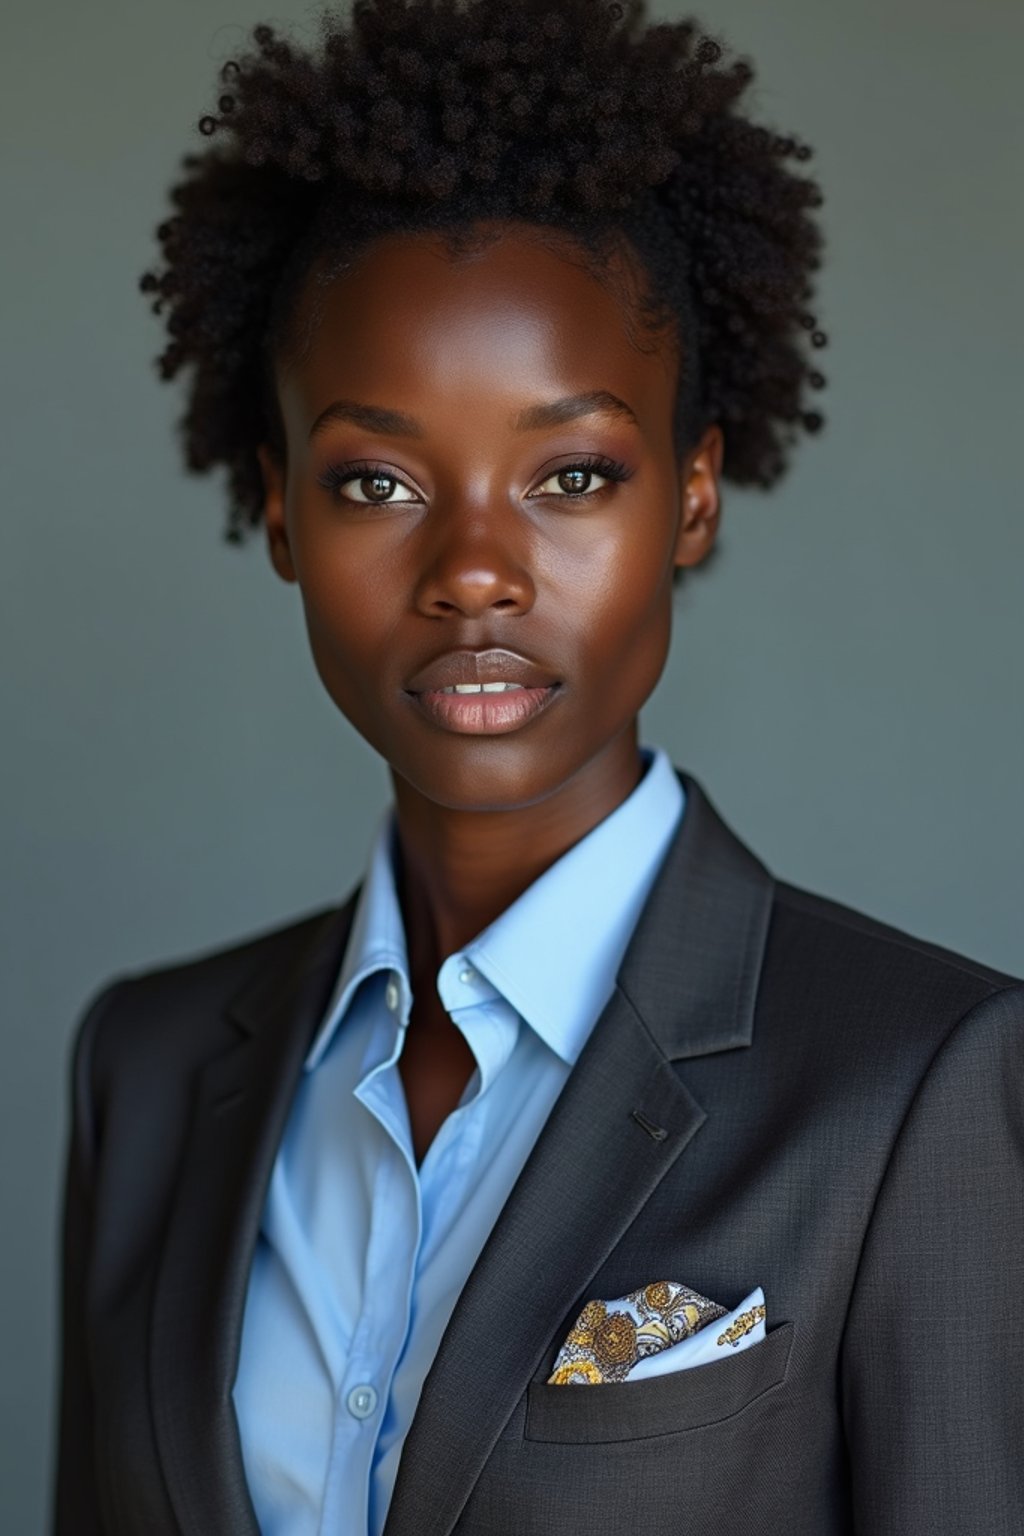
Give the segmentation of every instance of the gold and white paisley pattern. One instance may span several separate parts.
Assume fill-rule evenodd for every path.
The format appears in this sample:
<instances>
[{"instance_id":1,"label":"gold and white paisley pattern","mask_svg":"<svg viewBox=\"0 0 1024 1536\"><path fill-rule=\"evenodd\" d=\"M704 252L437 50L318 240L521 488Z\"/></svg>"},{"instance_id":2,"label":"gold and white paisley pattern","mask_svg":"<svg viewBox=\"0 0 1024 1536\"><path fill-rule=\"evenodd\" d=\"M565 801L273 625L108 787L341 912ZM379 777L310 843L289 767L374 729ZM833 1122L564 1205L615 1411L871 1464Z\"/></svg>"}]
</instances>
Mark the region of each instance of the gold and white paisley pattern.
<instances>
[{"instance_id":1,"label":"gold and white paisley pattern","mask_svg":"<svg viewBox=\"0 0 1024 1536\"><path fill-rule=\"evenodd\" d=\"M636 1363L682 1341L728 1313L727 1309L676 1281L656 1281L615 1301L589 1300L570 1331L555 1362L549 1385L615 1383L626 1379Z\"/></svg>"},{"instance_id":2,"label":"gold and white paisley pattern","mask_svg":"<svg viewBox=\"0 0 1024 1536\"><path fill-rule=\"evenodd\" d=\"M551 1384L559 1385L572 1384L592 1384L599 1383L604 1379L599 1368L594 1362L584 1359L570 1361L557 1369L550 1379Z\"/></svg>"},{"instance_id":3,"label":"gold and white paisley pattern","mask_svg":"<svg viewBox=\"0 0 1024 1536\"><path fill-rule=\"evenodd\" d=\"M717 1341L720 1345L727 1343L735 1348L743 1337L750 1333L759 1321L763 1321L766 1316L766 1309L764 1305L759 1305L740 1313L737 1317L718 1337Z\"/></svg>"}]
</instances>

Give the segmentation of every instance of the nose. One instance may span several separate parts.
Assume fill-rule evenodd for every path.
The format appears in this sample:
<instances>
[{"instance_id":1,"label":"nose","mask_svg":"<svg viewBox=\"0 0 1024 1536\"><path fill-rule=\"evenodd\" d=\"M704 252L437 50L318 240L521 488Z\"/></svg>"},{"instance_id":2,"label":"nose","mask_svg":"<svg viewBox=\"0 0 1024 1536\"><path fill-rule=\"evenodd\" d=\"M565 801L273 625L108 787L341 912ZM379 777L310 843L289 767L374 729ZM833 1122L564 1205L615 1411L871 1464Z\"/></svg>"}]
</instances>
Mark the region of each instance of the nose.
<instances>
[{"instance_id":1,"label":"nose","mask_svg":"<svg viewBox=\"0 0 1024 1536\"><path fill-rule=\"evenodd\" d=\"M464 503L442 509L434 504L423 550L423 564L416 591L416 606L421 613L433 617L455 616L478 617L492 608L509 615L530 610L535 599L535 585L529 566L527 530L522 525L525 520L511 508L492 505L474 508Z\"/></svg>"}]
</instances>

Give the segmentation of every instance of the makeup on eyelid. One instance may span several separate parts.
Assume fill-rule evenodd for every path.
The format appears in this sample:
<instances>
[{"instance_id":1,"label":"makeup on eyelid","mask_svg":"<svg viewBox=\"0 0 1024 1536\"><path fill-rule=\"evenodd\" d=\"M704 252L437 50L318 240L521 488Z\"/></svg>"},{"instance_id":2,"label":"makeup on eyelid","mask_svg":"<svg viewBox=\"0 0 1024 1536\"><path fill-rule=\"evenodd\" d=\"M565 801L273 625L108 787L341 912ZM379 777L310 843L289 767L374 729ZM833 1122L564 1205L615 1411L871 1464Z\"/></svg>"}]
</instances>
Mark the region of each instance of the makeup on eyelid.
<instances>
[{"instance_id":1,"label":"makeup on eyelid","mask_svg":"<svg viewBox=\"0 0 1024 1536\"><path fill-rule=\"evenodd\" d=\"M355 482L384 481L407 490L412 489L392 468L382 463L355 460L342 463L329 463L317 478L317 483L338 500L346 499L361 505L393 505L412 504L420 499L417 494L396 497L391 495L354 497L345 495L343 488ZM562 476L581 474L606 481L606 486L587 487L583 490L569 490L563 487L558 491L542 492L538 489L528 493L527 499L548 495L557 499L575 500L598 494L609 485L626 482L633 472L622 462L598 455L580 457L558 467L547 474L541 484L545 484Z\"/></svg>"}]
</instances>

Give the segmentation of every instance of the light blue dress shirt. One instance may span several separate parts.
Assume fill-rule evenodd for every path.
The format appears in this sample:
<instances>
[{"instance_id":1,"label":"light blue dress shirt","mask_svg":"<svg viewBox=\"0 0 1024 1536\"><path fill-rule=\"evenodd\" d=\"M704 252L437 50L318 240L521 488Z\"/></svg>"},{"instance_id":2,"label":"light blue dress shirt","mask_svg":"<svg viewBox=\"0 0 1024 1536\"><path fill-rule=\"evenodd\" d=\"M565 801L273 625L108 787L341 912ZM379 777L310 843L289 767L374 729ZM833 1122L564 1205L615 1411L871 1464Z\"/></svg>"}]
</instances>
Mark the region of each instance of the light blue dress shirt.
<instances>
[{"instance_id":1,"label":"light blue dress shirt","mask_svg":"<svg viewBox=\"0 0 1024 1536\"><path fill-rule=\"evenodd\" d=\"M641 748L646 773L626 800L551 866L464 949L445 958L436 978L440 999L473 1051L476 1066L461 1098L417 1168L398 1064L412 1005L404 930L394 879L394 806L388 806L379 823L334 994L309 1053L271 1177L247 1294L238 1373L233 1392L247 1479L263 1536L381 1536L403 1446L426 1376L455 1303L560 1090L611 993L622 956L684 809L684 790L664 750Z\"/></svg>"}]
</instances>

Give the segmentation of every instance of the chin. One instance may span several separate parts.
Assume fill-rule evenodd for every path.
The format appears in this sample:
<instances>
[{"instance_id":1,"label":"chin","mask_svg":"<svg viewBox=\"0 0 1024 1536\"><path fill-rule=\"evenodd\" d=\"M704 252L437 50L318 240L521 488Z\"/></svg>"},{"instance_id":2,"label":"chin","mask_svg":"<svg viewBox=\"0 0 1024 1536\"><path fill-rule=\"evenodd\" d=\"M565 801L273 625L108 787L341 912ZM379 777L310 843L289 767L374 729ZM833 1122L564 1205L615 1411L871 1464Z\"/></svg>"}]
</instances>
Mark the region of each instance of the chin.
<instances>
[{"instance_id":1,"label":"chin","mask_svg":"<svg viewBox=\"0 0 1024 1536\"><path fill-rule=\"evenodd\" d=\"M443 808L455 811L493 813L519 810L542 801L562 788L572 774L553 775L549 754L546 763L523 761L528 754L509 752L507 740L489 738L496 748L493 754L481 752L479 738L472 754L466 754L461 761L438 765L389 763L392 772L405 781L422 797ZM496 760L498 752L504 756L504 762Z\"/></svg>"}]
</instances>

